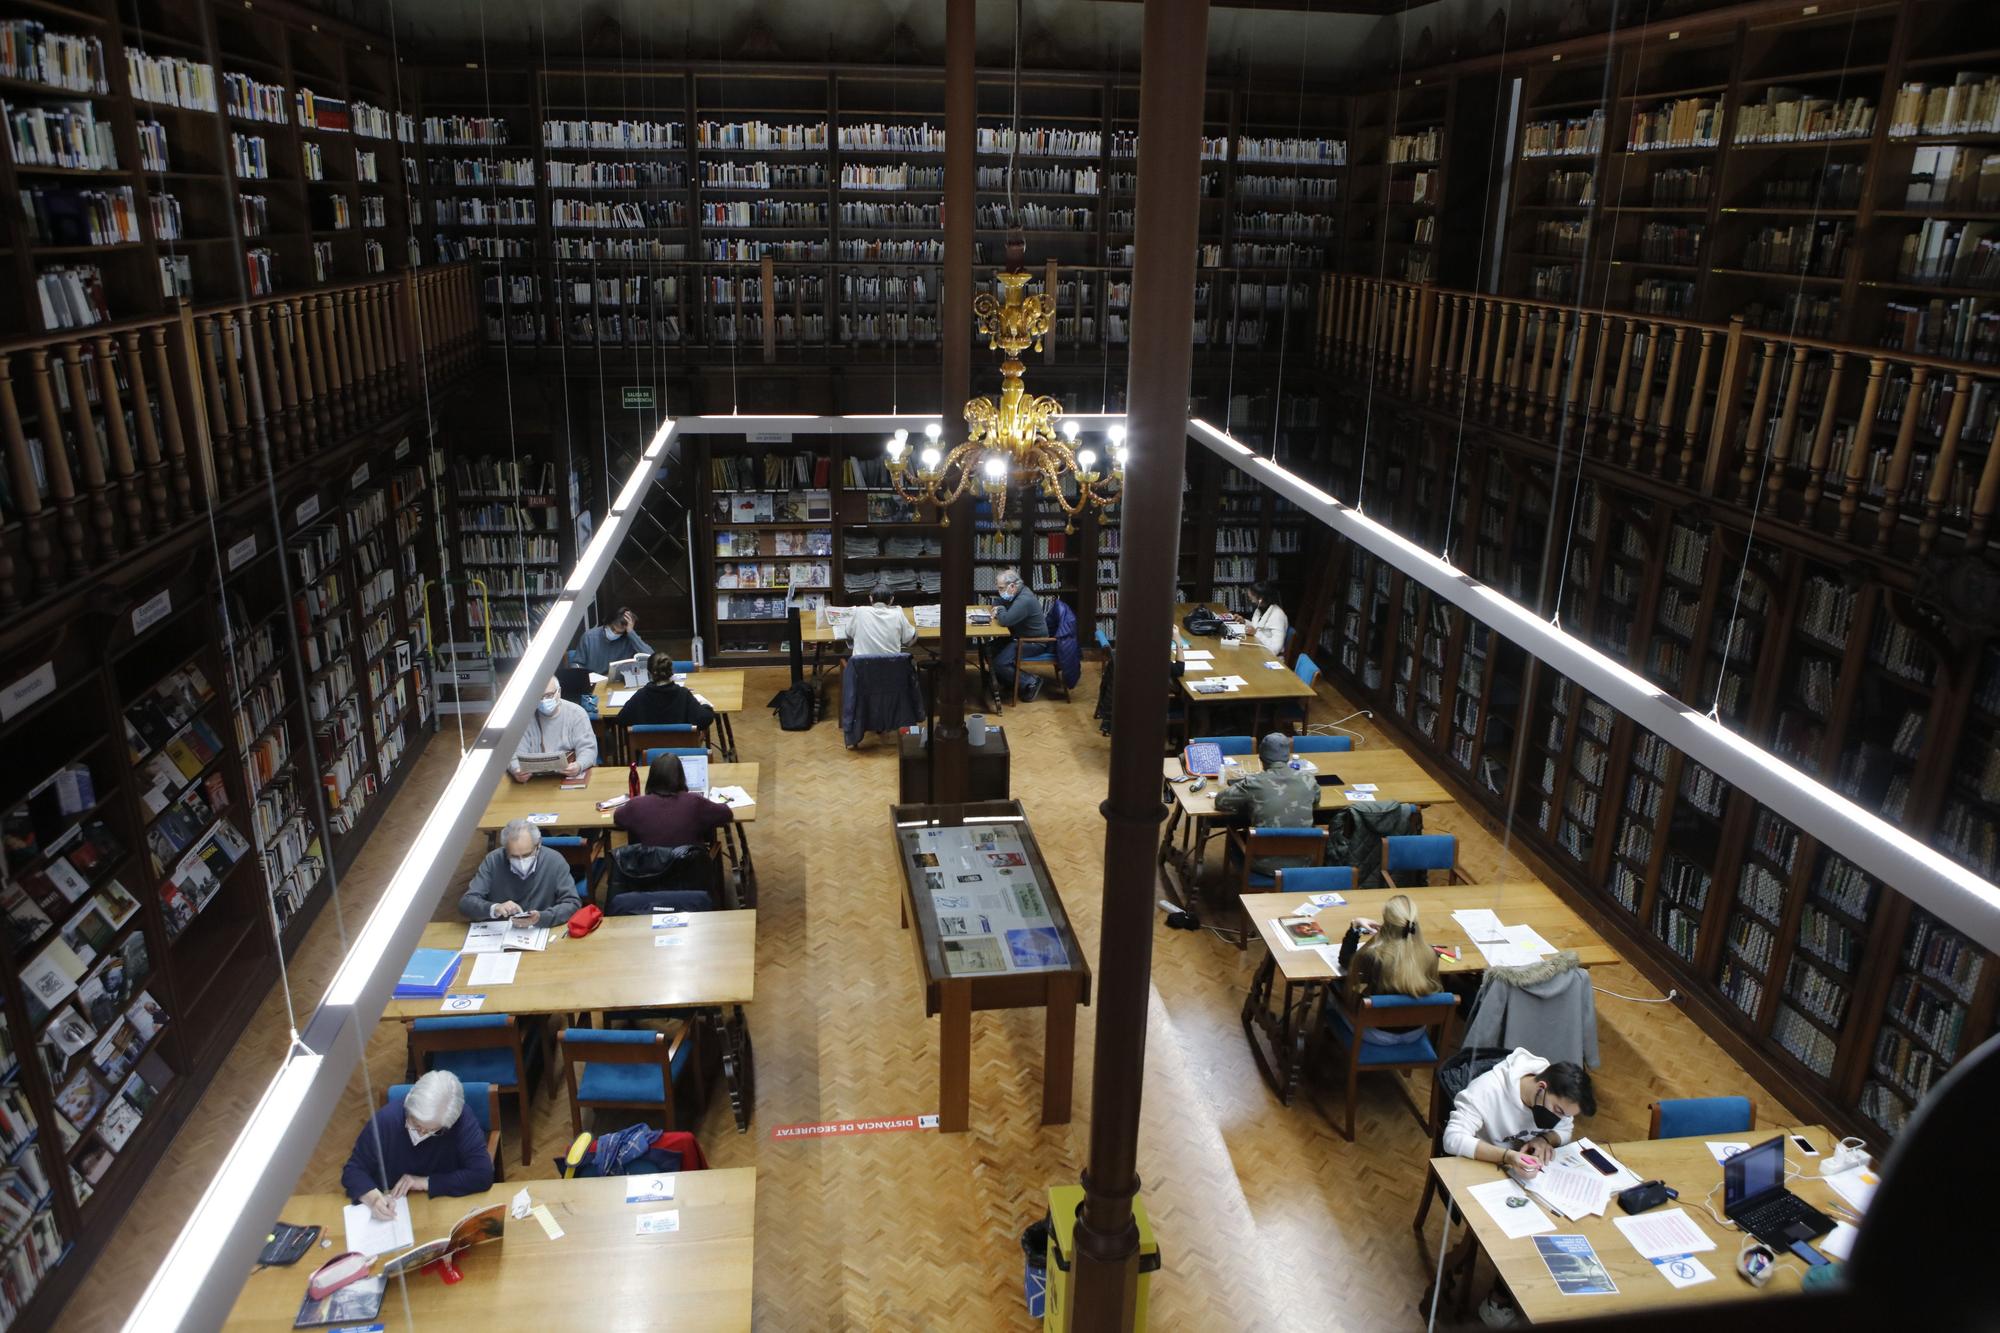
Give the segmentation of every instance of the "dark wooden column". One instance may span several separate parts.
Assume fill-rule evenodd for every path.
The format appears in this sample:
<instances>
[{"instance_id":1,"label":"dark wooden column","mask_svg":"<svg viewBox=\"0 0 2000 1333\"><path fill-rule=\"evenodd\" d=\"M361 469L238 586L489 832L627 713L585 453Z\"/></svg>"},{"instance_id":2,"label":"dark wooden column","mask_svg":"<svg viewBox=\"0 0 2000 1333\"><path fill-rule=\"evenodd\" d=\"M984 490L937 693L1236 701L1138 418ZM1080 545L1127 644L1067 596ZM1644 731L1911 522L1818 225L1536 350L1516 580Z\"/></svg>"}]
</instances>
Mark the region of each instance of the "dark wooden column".
<instances>
[{"instance_id":1,"label":"dark wooden column","mask_svg":"<svg viewBox=\"0 0 2000 1333\"><path fill-rule=\"evenodd\" d=\"M1147 0L1144 12L1137 211L1128 397L1128 444L1119 586L1120 608L1106 837L1089 1154L1077 1227L1071 1328L1094 1332L1133 1329L1138 1275L1138 1238L1130 1204L1139 1187L1136 1165L1144 1065L1159 826L1164 814L1160 776L1185 449L1198 231L1208 0Z\"/></svg>"},{"instance_id":2,"label":"dark wooden column","mask_svg":"<svg viewBox=\"0 0 2000 1333\"><path fill-rule=\"evenodd\" d=\"M971 320L976 118L976 0L946 0L946 121L943 271L941 301L941 448L947 453L966 438L963 406L971 391ZM952 506L942 540L940 658L936 732L932 739L932 799L940 803L962 802L966 791L967 744L964 720L965 605L970 595L973 528L972 504L964 500ZM924 447L920 432L913 447Z\"/></svg>"}]
</instances>

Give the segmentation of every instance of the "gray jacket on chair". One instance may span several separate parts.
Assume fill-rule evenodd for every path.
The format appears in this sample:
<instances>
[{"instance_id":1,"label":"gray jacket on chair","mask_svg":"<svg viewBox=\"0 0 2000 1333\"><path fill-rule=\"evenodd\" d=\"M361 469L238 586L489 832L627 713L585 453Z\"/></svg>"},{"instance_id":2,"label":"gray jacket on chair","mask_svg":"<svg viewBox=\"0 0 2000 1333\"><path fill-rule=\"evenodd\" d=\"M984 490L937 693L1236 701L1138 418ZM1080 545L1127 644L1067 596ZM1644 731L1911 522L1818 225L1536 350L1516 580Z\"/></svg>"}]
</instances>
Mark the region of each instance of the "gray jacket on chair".
<instances>
[{"instance_id":1,"label":"gray jacket on chair","mask_svg":"<svg viewBox=\"0 0 2000 1333\"><path fill-rule=\"evenodd\" d=\"M1491 968L1485 973L1460 1043L1465 1047L1525 1048L1552 1061L1572 1061L1594 1069L1600 1064L1594 997L1589 970L1579 966L1575 951L1562 951L1528 966Z\"/></svg>"}]
</instances>

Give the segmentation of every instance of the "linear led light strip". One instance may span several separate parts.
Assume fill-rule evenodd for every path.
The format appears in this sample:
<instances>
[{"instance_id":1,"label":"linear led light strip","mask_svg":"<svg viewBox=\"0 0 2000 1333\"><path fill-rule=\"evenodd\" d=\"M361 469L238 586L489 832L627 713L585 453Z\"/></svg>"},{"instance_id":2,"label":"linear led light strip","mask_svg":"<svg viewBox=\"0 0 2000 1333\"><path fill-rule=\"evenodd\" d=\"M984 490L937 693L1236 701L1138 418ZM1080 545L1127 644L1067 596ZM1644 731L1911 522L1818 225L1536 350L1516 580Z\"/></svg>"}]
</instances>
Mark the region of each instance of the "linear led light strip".
<instances>
[{"instance_id":1,"label":"linear led light strip","mask_svg":"<svg viewBox=\"0 0 2000 1333\"><path fill-rule=\"evenodd\" d=\"M1329 495L1205 421L1191 419L1190 435L1243 472L1261 479L1342 536L1392 564L1515 643L1826 844L1874 877L1993 951L2000 950L2000 888L1695 709L1530 610Z\"/></svg>"},{"instance_id":2,"label":"linear led light strip","mask_svg":"<svg viewBox=\"0 0 2000 1333\"><path fill-rule=\"evenodd\" d=\"M246 1275L323 1133L410 952L414 947L528 720L528 710L581 627L584 610L659 471L677 423L668 419L654 435L496 700L486 722L452 776L352 946L300 1040L275 1076L124 1327L130 1333L221 1326L236 1301Z\"/></svg>"}]
</instances>

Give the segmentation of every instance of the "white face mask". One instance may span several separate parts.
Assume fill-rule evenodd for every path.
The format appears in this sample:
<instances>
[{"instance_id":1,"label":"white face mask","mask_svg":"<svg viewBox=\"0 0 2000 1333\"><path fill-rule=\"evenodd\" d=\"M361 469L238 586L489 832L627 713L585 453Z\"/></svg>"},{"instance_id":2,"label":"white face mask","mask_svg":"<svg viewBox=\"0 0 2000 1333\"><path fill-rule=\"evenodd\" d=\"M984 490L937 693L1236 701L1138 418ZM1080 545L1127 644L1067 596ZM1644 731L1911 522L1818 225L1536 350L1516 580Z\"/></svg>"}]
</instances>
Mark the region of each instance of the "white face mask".
<instances>
[{"instance_id":1,"label":"white face mask","mask_svg":"<svg viewBox=\"0 0 2000 1333\"><path fill-rule=\"evenodd\" d=\"M605 639L613 641L621 637L622 632L618 628L611 626L605 626L604 631Z\"/></svg>"},{"instance_id":2,"label":"white face mask","mask_svg":"<svg viewBox=\"0 0 2000 1333\"><path fill-rule=\"evenodd\" d=\"M538 859L536 855L531 854L526 856L509 856L509 864L515 874L524 879L531 875Z\"/></svg>"},{"instance_id":3,"label":"white face mask","mask_svg":"<svg viewBox=\"0 0 2000 1333\"><path fill-rule=\"evenodd\" d=\"M437 1131L421 1132L413 1127L406 1124L406 1130L413 1146L419 1145L429 1138L434 1136Z\"/></svg>"},{"instance_id":4,"label":"white face mask","mask_svg":"<svg viewBox=\"0 0 2000 1333\"><path fill-rule=\"evenodd\" d=\"M561 699L545 697L538 701L538 712L543 716L553 716Z\"/></svg>"}]
</instances>

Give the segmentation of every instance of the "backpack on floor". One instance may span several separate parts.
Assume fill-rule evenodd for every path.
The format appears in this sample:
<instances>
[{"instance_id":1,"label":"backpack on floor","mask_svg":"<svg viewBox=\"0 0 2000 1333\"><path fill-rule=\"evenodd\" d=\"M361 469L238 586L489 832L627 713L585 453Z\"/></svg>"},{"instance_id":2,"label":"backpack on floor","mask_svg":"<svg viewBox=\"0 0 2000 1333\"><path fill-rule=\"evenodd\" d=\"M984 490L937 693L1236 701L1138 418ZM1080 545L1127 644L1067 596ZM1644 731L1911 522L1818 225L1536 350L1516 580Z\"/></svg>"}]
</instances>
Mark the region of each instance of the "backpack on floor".
<instances>
[{"instance_id":1,"label":"backpack on floor","mask_svg":"<svg viewBox=\"0 0 2000 1333\"><path fill-rule=\"evenodd\" d=\"M806 682L797 682L778 692L767 705L776 712L778 723L783 731L802 731L811 729L816 719L816 699L814 690Z\"/></svg>"}]
</instances>

